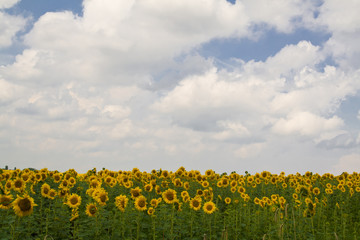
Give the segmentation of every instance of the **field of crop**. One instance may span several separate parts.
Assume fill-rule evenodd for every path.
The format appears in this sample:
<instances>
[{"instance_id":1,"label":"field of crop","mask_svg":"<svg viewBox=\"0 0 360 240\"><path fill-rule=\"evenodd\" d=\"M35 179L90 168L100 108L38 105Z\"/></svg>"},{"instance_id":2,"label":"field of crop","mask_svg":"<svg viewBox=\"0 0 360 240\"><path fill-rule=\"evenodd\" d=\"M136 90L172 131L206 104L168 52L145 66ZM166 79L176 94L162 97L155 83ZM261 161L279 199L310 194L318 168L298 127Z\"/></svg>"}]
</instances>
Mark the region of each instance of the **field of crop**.
<instances>
[{"instance_id":1,"label":"field of crop","mask_svg":"<svg viewBox=\"0 0 360 240\"><path fill-rule=\"evenodd\" d=\"M219 174L210 169L202 174L198 171L187 171L182 167L175 172L163 170L154 170L150 172L142 172L136 168L131 171L90 170L83 175L71 169L65 172L43 170L0 170L0 239L158 239L290 239L294 240L313 239L360 239L360 173L344 173L338 176L329 174L320 175L307 172L303 175L272 174L266 171L252 175L247 173L241 175L234 172L230 174Z\"/></svg>"}]
</instances>

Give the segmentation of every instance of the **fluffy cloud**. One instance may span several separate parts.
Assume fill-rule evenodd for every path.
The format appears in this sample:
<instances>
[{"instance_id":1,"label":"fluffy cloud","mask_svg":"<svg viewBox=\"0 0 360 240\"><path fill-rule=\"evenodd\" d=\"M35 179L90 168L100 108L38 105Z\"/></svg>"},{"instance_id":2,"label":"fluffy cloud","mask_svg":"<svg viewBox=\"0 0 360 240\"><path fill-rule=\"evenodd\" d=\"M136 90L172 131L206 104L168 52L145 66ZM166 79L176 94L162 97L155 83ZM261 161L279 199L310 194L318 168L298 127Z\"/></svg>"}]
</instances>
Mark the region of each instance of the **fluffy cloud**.
<instances>
[{"instance_id":1,"label":"fluffy cloud","mask_svg":"<svg viewBox=\"0 0 360 240\"><path fill-rule=\"evenodd\" d=\"M360 168L360 154L357 154L356 153L352 154L346 155L340 158L338 162L334 167L331 172L334 172L334 174L341 174L342 172L346 172L350 173L354 172L358 172Z\"/></svg>"},{"instance_id":2,"label":"fluffy cloud","mask_svg":"<svg viewBox=\"0 0 360 240\"><path fill-rule=\"evenodd\" d=\"M329 119L327 119L320 117L308 112L297 112L293 113L290 113L288 117L285 119L282 118L275 122L273 129L274 132L280 134L298 134L306 136L318 136L321 132L326 131L336 130L344 124L342 120L339 117L335 116Z\"/></svg>"},{"instance_id":3,"label":"fluffy cloud","mask_svg":"<svg viewBox=\"0 0 360 240\"><path fill-rule=\"evenodd\" d=\"M247 13L254 24L264 24L271 28L274 27L278 31L287 33L292 32L295 28L308 23L313 20L312 16L318 2L319 1L307 1L295 0L291 1L281 0L271 1L271 2L264 0L244 0L241 1L244 5Z\"/></svg>"},{"instance_id":4,"label":"fluffy cloud","mask_svg":"<svg viewBox=\"0 0 360 240\"><path fill-rule=\"evenodd\" d=\"M20 1L21 0L2 0L0 3L0 9L4 9L13 7L14 5Z\"/></svg>"},{"instance_id":5,"label":"fluffy cloud","mask_svg":"<svg viewBox=\"0 0 360 240\"><path fill-rule=\"evenodd\" d=\"M10 46L12 43L16 33L24 28L26 23L26 19L20 16L13 16L1 11L1 7L0 10L0 49L3 48Z\"/></svg>"},{"instance_id":6,"label":"fluffy cloud","mask_svg":"<svg viewBox=\"0 0 360 240\"><path fill-rule=\"evenodd\" d=\"M320 169L329 156L333 160L345 155L359 144L358 128L351 135L347 122L337 111L346 98L358 94L360 87L358 65L358 47L355 43L359 29L349 19L357 20L357 16L346 16L343 23L332 21L337 12L356 7L354 2L348 2L338 9L328 2L321 4L317 1L284 1L244 0L231 4L226 1L211 0L207 1L180 0L172 1L138 1L84 0L82 17L68 11L46 13L38 19L28 33L22 36L26 49L15 57L15 61L0 67L0 149L16 164L18 156L46 159L76 159L63 163L86 170L100 164L114 168L137 165L143 168L172 168L177 164L199 169L211 168L225 170L243 167L255 169L253 163L271 168L277 164L286 168L305 167L287 161L309 158ZM272 28L279 32L290 34L299 27L330 31L333 36L323 45L317 46L306 40L287 45L264 61L231 59L232 69L220 68L214 59L202 57L196 50L202 44L218 38L254 38ZM8 46L23 24L16 25L16 17L0 12L9 23L0 22L0 29L10 29L0 46ZM330 66L327 58L332 58L338 65ZM269 157L273 157L274 164L268 162ZM37 162L38 166L44 166L45 162ZM224 159L219 165L218 159Z\"/></svg>"}]
</instances>

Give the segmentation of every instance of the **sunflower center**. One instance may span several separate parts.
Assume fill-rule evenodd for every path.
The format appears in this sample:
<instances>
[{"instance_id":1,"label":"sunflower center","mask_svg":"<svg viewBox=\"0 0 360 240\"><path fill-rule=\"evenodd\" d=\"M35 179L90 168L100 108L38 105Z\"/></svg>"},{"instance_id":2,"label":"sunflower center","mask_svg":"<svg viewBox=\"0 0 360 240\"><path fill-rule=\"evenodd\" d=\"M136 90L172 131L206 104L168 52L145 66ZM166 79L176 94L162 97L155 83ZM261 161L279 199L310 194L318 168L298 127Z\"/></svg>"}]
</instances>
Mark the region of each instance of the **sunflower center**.
<instances>
[{"instance_id":1,"label":"sunflower center","mask_svg":"<svg viewBox=\"0 0 360 240\"><path fill-rule=\"evenodd\" d=\"M173 193L170 192L166 194L166 198L171 201L174 200L174 196Z\"/></svg>"},{"instance_id":2,"label":"sunflower center","mask_svg":"<svg viewBox=\"0 0 360 240\"><path fill-rule=\"evenodd\" d=\"M211 211L213 208L213 206L211 205L207 205L206 209L209 211Z\"/></svg>"},{"instance_id":3,"label":"sunflower center","mask_svg":"<svg viewBox=\"0 0 360 240\"><path fill-rule=\"evenodd\" d=\"M23 184L22 185L22 181L15 181L15 184L14 184L16 188L21 188Z\"/></svg>"},{"instance_id":4,"label":"sunflower center","mask_svg":"<svg viewBox=\"0 0 360 240\"><path fill-rule=\"evenodd\" d=\"M43 194L48 194L49 193L49 189L48 188L44 188L43 192L45 193Z\"/></svg>"},{"instance_id":5,"label":"sunflower center","mask_svg":"<svg viewBox=\"0 0 360 240\"><path fill-rule=\"evenodd\" d=\"M93 216L96 212L96 207L95 206L91 206L89 209L89 211Z\"/></svg>"},{"instance_id":6,"label":"sunflower center","mask_svg":"<svg viewBox=\"0 0 360 240\"><path fill-rule=\"evenodd\" d=\"M4 206L6 206L10 205L11 201L11 199L6 197L4 197L0 199L0 204Z\"/></svg>"},{"instance_id":7,"label":"sunflower center","mask_svg":"<svg viewBox=\"0 0 360 240\"><path fill-rule=\"evenodd\" d=\"M199 202L197 201L193 201L193 205L196 209L199 205Z\"/></svg>"},{"instance_id":8,"label":"sunflower center","mask_svg":"<svg viewBox=\"0 0 360 240\"><path fill-rule=\"evenodd\" d=\"M78 203L78 199L75 197L74 197L70 199L70 203L73 205L76 205Z\"/></svg>"},{"instance_id":9,"label":"sunflower center","mask_svg":"<svg viewBox=\"0 0 360 240\"><path fill-rule=\"evenodd\" d=\"M145 207L145 201L141 200L138 202L138 206L141 208Z\"/></svg>"},{"instance_id":10,"label":"sunflower center","mask_svg":"<svg viewBox=\"0 0 360 240\"><path fill-rule=\"evenodd\" d=\"M24 212L31 210L31 201L29 199L25 198L26 199L21 199L18 203L18 205L21 211Z\"/></svg>"},{"instance_id":11,"label":"sunflower center","mask_svg":"<svg viewBox=\"0 0 360 240\"><path fill-rule=\"evenodd\" d=\"M100 198L101 202L105 202L106 200L106 196L105 195L101 195Z\"/></svg>"}]
</instances>

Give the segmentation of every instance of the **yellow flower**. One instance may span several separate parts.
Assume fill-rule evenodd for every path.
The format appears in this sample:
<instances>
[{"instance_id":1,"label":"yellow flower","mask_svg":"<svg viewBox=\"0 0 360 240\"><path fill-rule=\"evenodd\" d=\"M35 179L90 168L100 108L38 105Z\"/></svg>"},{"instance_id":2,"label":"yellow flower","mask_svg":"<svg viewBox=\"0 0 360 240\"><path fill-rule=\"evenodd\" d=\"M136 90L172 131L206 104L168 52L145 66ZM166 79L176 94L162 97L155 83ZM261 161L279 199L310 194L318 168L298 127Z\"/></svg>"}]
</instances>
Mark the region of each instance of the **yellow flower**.
<instances>
[{"instance_id":1,"label":"yellow flower","mask_svg":"<svg viewBox=\"0 0 360 240\"><path fill-rule=\"evenodd\" d=\"M27 194L26 194L22 197L21 197L18 195L14 202L12 204L15 214L21 217L23 217L29 215L33 212L33 207L36 206L38 206L34 203L34 199L32 198Z\"/></svg>"},{"instance_id":2,"label":"yellow flower","mask_svg":"<svg viewBox=\"0 0 360 240\"><path fill-rule=\"evenodd\" d=\"M200 197L196 197L192 199L191 198L189 205L190 205L190 209L191 208L196 211L197 211L201 208L201 204L202 200Z\"/></svg>"},{"instance_id":3,"label":"yellow flower","mask_svg":"<svg viewBox=\"0 0 360 240\"><path fill-rule=\"evenodd\" d=\"M216 207L214 203L212 202L206 202L203 207L204 212L208 214L212 214L216 209Z\"/></svg>"},{"instance_id":4,"label":"yellow flower","mask_svg":"<svg viewBox=\"0 0 360 240\"><path fill-rule=\"evenodd\" d=\"M16 178L13 183L13 188L15 191L22 192L25 190L26 182L22 179L20 178Z\"/></svg>"},{"instance_id":5,"label":"yellow flower","mask_svg":"<svg viewBox=\"0 0 360 240\"><path fill-rule=\"evenodd\" d=\"M149 207L148 212L147 210L148 215L153 215L155 213L155 209L153 207Z\"/></svg>"},{"instance_id":6,"label":"yellow flower","mask_svg":"<svg viewBox=\"0 0 360 240\"><path fill-rule=\"evenodd\" d=\"M70 207L72 208L76 208L80 206L81 202L81 197L78 195L74 193L69 196L68 195L67 202L64 204L66 204Z\"/></svg>"},{"instance_id":7,"label":"yellow flower","mask_svg":"<svg viewBox=\"0 0 360 240\"><path fill-rule=\"evenodd\" d=\"M202 184L203 187L205 188L209 187L209 182L207 181L203 181Z\"/></svg>"},{"instance_id":8,"label":"yellow flower","mask_svg":"<svg viewBox=\"0 0 360 240\"><path fill-rule=\"evenodd\" d=\"M146 199L145 197L141 195L142 196L137 197L134 204L135 204L135 208L139 211L143 211L147 209L146 205L147 205Z\"/></svg>"},{"instance_id":9,"label":"yellow flower","mask_svg":"<svg viewBox=\"0 0 360 240\"><path fill-rule=\"evenodd\" d=\"M48 196L48 198L53 199L54 199L57 194L57 193L54 189L50 189Z\"/></svg>"},{"instance_id":10,"label":"yellow flower","mask_svg":"<svg viewBox=\"0 0 360 240\"><path fill-rule=\"evenodd\" d=\"M172 189L168 189L162 193L162 197L165 202L169 204L171 204L177 201L176 191Z\"/></svg>"},{"instance_id":11,"label":"yellow flower","mask_svg":"<svg viewBox=\"0 0 360 240\"><path fill-rule=\"evenodd\" d=\"M313 188L313 191L312 191L314 195L319 195L320 193L320 189L317 187Z\"/></svg>"},{"instance_id":12,"label":"yellow flower","mask_svg":"<svg viewBox=\"0 0 360 240\"><path fill-rule=\"evenodd\" d=\"M51 186L46 183L44 183L41 188L41 195L44 197L49 197L50 187Z\"/></svg>"},{"instance_id":13,"label":"yellow flower","mask_svg":"<svg viewBox=\"0 0 360 240\"><path fill-rule=\"evenodd\" d=\"M97 206L95 205L97 204L92 203L88 203L90 204L87 204L85 213L90 217L94 217L96 214L98 210Z\"/></svg>"},{"instance_id":14,"label":"yellow flower","mask_svg":"<svg viewBox=\"0 0 360 240\"><path fill-rule=\"evenodd\" d=\"M153 186L151 184L147 184L144 186L144 190L147 192L151 192L153 190Z\"/></svg>"},{"instance_id":15,"label":"yellow flower","mask_svg":"<svg viewBox=\"0 0 360 240\"><path fill-rule=\"evenodd\" d=\"M94 198L99 204L99 205L104 206L105 206L107 201L109 200L108 195L108 193L103 189L99 190L99 191Z\"/></svg>"},{"instance_id":16,"label":"yellow flower","mask_svg":"<svg viewBox=\"0 0 360 240\"><path fill-rule=\"evenodd\" d=\"M13 196L11 195L0 195L0 209L10 209L11 207L11 203L13 199Z\"/></svg>"},{"instance_id":17,"label":"yellow flower","mask_svg":"<svg viewBox=\"0 0 360 240\"><path fill-rule=\"evenodd\" d=\"M230 197L226 197L224 201L225 201L226 204L230 204L231 202L231 198Z\"/></svg>"},{"instance_id":18,"label":"yellow flower","mask_svg":"<svg viewBox=\"0 0 360 240\"><path fill-rule=\"evenodd\" d=\"M6 190L10 190L13 189L13 181L12 180L8 180L5 184L5 188Z\"/></svg>"},{"instance_id":19,"label":"yellow flower","mask_svg":"<svg viewBox=\"0 0 360 240\"><path fill-rule=\"evenodd\" d=\"M129 200L125 195L120 195L116 197L115 200L115 204L120 211L124 212L126 207Z\"/></svg>"},{"instance_id":20,"label":"yellow flower","mask_svg":"<svg viewBox=\"0 0 360 240\"><path fill-rule=\"evenodd\" d=\"M61 177L60 173L56 173L53 175L53 179L55 183L59 183L61 181Z\"/></svg>"},{"instance_id":21,"label":"yellow flower","mask_svg":"<svg viewBox=\"0 0 360 240\"><path fill-rule=\"evenodd\" d=\"M155 208L156 208L158 204L158 200L156 199L152 199L150 202L151 206Z\"/></svg>"},{"instance_id":22,"label":"yellow flower","mask_svg":"<svg viewBox=\"0 0 360 240\"><path fill-rule=\"evenodd\" d=\"M79 217L78 208L74 208L73 210L72 208L72 218L71 216L70 221L72 221L78 218Z\"/></svg>"},{"instance_id":23,"label":"yellow flower","mask_svg":"<svg viewBox=\"0 0 360 240\"><path fill-rule=\"evenodd\" d=\"M142 190L138 187L135 188L130 190L131 196L134 200L135 199L141 195Z\"/></svg>"}]
</instances>

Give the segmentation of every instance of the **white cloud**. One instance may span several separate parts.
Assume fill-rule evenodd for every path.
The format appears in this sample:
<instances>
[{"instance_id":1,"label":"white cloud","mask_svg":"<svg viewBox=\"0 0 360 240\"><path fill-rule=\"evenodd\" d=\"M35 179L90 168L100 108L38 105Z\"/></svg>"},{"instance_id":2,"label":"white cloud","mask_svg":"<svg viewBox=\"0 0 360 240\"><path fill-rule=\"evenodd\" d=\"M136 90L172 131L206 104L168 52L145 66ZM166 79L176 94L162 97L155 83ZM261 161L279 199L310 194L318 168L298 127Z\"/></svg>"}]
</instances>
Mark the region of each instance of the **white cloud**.
<instances>
[{"instance_id":1,"label":"white cloud","mask_svg":"<svg viewBox=\"0 0 360 240\"><path fill-rule=\"evenodd\" d=\"M305 136L315 136L325 131L329 131L336 130L344 125L343 120L336 116L328 119L315 115L309 112L295 112L289 114L286 119L282 118L276 121L272 129L275 133L287 135L288 134L299 134Z\"/></svg>"},{"instance_id":2,"label":"white cloud","mask_svg":"<svg viewBox=\"0 0 360 240\"><path fill-rule=\"evenodd\" d=\"M293 31L297 26L298 21L300 25L300 17L305 23L311 20L312 13L316 8L316 1L309 1L291 0L293 1L281 0L270 1L264 0L243 0L242 3L244 4L246 12L249 16L251 20L258 24L266 24L270 27L274 27L277 31L282 32L289 33Z\"/></svg>"},{"instance_id":3,"label":"white cloud","mask_svg":"<svg viewBox=\"0 0 360 240\"><path fill-rule=\"evenodd\" d=\"M20 95L23 93L24 89L22 86L16 85L4 80L0 78L0 104L4 103L20 98Z\"/></svg>"},{"instance_id":4,"label":"white cloud","mask_svg":"<svg viewBox=\"0 0 360 240\"><path fill-rule=\"evenodd\" d=\"M24 28L27 20L20 16L16 16L10 15L4 12L0 11L0 48L3 48L11 46L16 33Z\"/></svg>"},{"instance_id":5,"label":"white cloud","mask_svg":"<svg viewBox=\"0 0 360 240\"><path fill-rule=\"evenodd\" d=\"M235 156L236 156L243 159L247 159L257 157L261 152L265 146L267 144L263 143L251 143L253 144L249 144L241 146L239 149L235 150Z\"/></svg>"},{"instance_id":6,"label":"white cloud","mask_svg":"<svg viewBox=\"0 0 360 240\"><path fill-rule=\"evenodd\" d=\"M99 164L116 168L130 167L169 168L177 164L199 168L238 169L244 167L255 169L252 163L276 169L283 166L292 169L316 166L319 170L328 160L335 161L341 155L346 155L358 146L360 139L358 131L352 131L338 111L345 98L357 94L360 88L358 65L358 27L348 19L358 20L356 16L344 19L344 23L332 23L331 12L342 11L320 1L278 1L250 0L238 1L233 5L225 1L212 0L206 1L183 0L167 1L134 1L84 0L83 17L68 11L46 13L38 19L28 33L16 39L20 26L8 24L1 29L12 29L6 36L3 46L10 46L13 40L26 44L26 49L16 57L14 62L0 67L0 148L5 150L6 158L16 160L15 152L25 156L35 154L40 158L75 159L79 161L67 162L85 170ZM287 45L264 61L233 59L231 70L216 68L216 59L200 56L197 50L201 44L220 38L254 38L270 29L289 34L300 26L322 31L326 28L332 36L326 44L315 46L309 40ZM323 66L328 57L333 57L339 66ZM308 165L301 163L300 159L309 159ZM318 19L313 15L318 9L320 13ZM16 21L4 13L6 20ZM297 159L298 165L288 159ZM36 166L46 165L45 161Z\"/></svg>"},{"instance_id":7,"label":"white cloud","mask_svg":"<svg viewBox=\"0 0 360 240\"><path fill-rule=\"evenodd\" d=\"M319 23L324 25L332 32L354 32L360 29L359 23L360 21L360 17L357 10L360 8L360 2L356 0L352 0L346 1L341 4L335 0L328 0L324 1L319 10L320 10L319 16L317 20Z\"/></svg>"},{"instance_id":8,"label":"white cloud","mask_svg":"<svg viewBox=\"0 0 360 240\"><path fill-rule=\"evenodd\" d=\"M333 166L332 172L334 172L334 174L340 174L343 172L353 173L354 172L359 172L360 170L360 154L353 153L353 154L346 155L341 157L336 165Z\"/></svg>"},{"instance_id":9,"label":"white cloud","mask_svg":"<svg viewBox=\"0 0 360 240\"><path fill-rule=\"evenodd\" d=\"M0 5L0 9L4 9L13 7L13 6L19 2L21 1L19 0L1 0Z\"/></svg>"}]
</instances>

